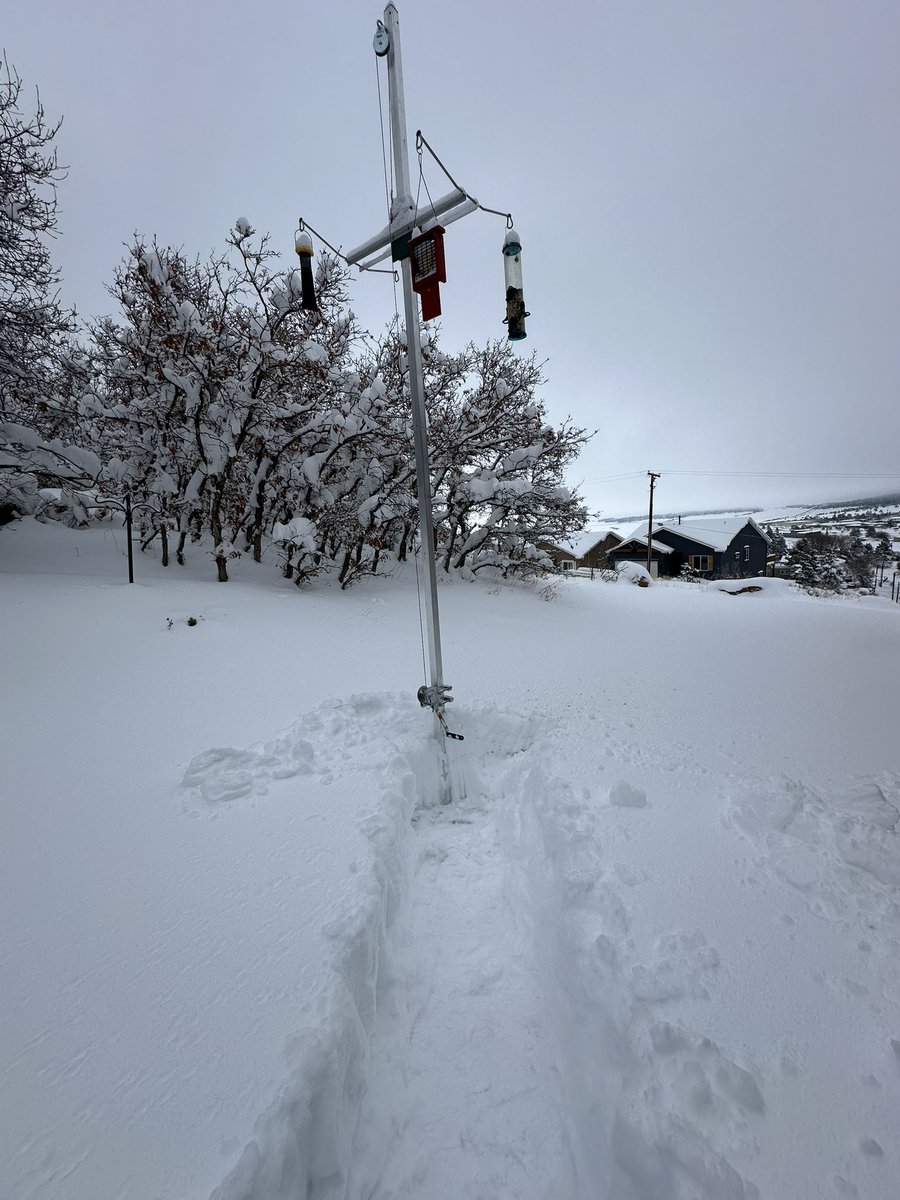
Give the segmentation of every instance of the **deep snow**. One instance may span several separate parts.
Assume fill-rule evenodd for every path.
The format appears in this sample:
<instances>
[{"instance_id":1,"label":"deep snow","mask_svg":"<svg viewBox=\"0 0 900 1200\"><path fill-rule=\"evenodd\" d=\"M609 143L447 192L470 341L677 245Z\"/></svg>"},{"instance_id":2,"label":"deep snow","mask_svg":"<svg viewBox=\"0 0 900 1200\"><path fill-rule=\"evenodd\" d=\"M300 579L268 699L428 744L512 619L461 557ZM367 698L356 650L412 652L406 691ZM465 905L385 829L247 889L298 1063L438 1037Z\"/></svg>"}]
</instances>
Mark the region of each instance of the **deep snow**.
<instances>
[{"instance_id":1,"label":"deep snow","mask_svg":"<svg viewBox=\"0 0 900 1200\"><path fill-rule=\"evenodd\" d=\"M0 602L4 620L0 976L0 1195L11 1200L196 1200L522 1197L561 1200L808 1200L829 1196L887 1200L897 1195L900 1098L900 749L895 729L900 607L879 599L812 600L780 580L738 597L709 586L567 580L547 602L545 588L456 583L440 587L447 668L457 699L447 715L467 740L449 747L465 796L436 806L430 721L414 701L423 670L413 573L340 592L321 584L299 592L268 567L237 563L232 584L216 585L208 561L167 569L139 555L137 584L126 585L121 530L78 531L28 521L0 531Z\"/></svg>"}]
</instances>

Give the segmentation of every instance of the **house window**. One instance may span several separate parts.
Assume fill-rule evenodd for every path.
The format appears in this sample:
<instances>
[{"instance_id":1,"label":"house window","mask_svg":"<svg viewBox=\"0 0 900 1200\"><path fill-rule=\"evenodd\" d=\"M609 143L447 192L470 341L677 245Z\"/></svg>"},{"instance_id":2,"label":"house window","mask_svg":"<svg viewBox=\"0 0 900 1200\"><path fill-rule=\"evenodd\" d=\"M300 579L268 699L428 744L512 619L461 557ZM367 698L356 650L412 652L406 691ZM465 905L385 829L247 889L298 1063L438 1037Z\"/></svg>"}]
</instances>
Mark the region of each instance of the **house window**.
<instances>
[{"instance_id":1,"label":"house window","mask_svg":"<svg viewBox=\"0 0 900 1200\"><path fill-rule=\"evenodd\" d=\"M707 571L711 572L713 569L713 555L689 555L689 565L691 569L698 571Z\"/></svg>"},{"instance_id":2,"label":"house window","mask_svg":"<svg viewBox=\"0 0 900 1200\"><path fill-rule=\"evenodd\" d=\"M573 560L563 559L561 564L563 572L569 571L573 571L575 567L575 563Z\"/></svg>"},{"instance_id":3,"label":"house window","mask_svg":"<svg viewBox=\"0 0 900 1200\"><path fill-rule=\"evenodd\" d=\"M750 562L750 546L745 544L743 548L744 552L744 562Z\"/></svg>"}]
</instances>

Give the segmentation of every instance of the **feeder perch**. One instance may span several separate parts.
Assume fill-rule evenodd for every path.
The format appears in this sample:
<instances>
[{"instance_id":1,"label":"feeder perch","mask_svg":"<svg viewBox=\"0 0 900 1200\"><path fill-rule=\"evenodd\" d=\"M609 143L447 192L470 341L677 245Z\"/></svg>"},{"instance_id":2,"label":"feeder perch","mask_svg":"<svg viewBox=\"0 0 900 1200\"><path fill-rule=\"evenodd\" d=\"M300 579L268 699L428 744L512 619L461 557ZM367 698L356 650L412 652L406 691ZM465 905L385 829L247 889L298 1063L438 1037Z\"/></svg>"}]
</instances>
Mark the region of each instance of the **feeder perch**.
<instances>
[{"instance_id":1,"label":"feeder perch","mask_svg":"<svg viewBox=\"0 0 900 1200\"><path fill-rule=\"evenodd\" d=\"M443 241L444 227L436 226L418 236L409 240L408 246L411 268L413 290L421 296L422 320L427 321L440 316L441 312L439 284L446 282L446 274Z\"/></svg>"},{"instance_id":2,"label":"feeder perch","mask_svg":"<svg viewBox=\"0 0 900 1200\"><path fill-rule=\"evenodd\" d=\"M508 330L508 339L512 341L522 340L526 337L525 318L530 315L525 309L521 261L522 244L518 234L514 229L509 228L504 239L503 249L506 290L506 304L507 314L505 320Z\"/></svg>"},{"instance_id":3,"label":"feeder perch","mask_svg":"<svg viewBox=\"0 0 900 1200\"><path fill-rule=\"evenodd\" d=\"M300 260L301 292L301 306L304 311L319 312L316 296L312 268L313 244L310 235L301 228L295 235L295 250Z\"/></svg>"}]
</instances>

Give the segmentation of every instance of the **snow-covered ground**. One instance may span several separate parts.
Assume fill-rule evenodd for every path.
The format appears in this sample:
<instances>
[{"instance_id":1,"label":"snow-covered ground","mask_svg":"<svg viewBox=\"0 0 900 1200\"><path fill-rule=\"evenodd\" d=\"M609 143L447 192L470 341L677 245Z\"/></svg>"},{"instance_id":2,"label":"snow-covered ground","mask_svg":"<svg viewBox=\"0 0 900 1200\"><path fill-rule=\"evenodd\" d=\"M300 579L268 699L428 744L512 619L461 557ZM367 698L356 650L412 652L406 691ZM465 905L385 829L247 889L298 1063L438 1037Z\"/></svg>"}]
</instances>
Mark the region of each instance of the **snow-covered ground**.
<instances>
[{"instance_id":1,"label":"snow-covered ground","mask_svg":"<svg viewBox=\"0 0 900 1200\"><path fill-rule=\"evenodd\" d=\"M27 521L0 531L0 601L5 639L0 852L0 1195L6 1200L334 1200L514 1198L526 1200L820 1200L824 1197L896 1198L900 1176L900 745L896 724L900 607L879 598L813 600L781 580L736 597L711 586L568 580L555 590L456 583L441 587L446 669L457 696L447 715L467 740L449 745L459 797L437 806L430 720L414 702L423 671L413 574L340 592L321 583L299 592L270 568L236 563L233 583L214 584L208 561L166 569L139 555L137 584L127 586L121 530L74 531Z\"/></svg>"}]
</instances>

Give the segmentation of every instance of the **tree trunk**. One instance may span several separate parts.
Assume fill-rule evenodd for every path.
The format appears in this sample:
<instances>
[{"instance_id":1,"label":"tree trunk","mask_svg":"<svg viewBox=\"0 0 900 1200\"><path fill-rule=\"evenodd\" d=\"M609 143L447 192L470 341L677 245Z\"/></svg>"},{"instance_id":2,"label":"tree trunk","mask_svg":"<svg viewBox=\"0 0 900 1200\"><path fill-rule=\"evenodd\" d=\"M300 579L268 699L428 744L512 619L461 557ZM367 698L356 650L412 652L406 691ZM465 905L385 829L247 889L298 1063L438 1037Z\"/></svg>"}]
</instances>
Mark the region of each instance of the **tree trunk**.
<instances>
[{"instance_id":1,"label":"tree trunk","mask_svg":"<svg viewBox=\"0 0 900 1200\"><path fill-rule=\"evenodd\" d=\"M169 558L168 535L165 523L159 526L159 532L161 540L161 562L164 567L168 567L169 563Z\"/></svg>"},{"instance_id":2,"label":"tree trunk","mask_svg":"<svg viewBox=\"0 0 900 1200\"><path fill-rule=\"evenodd\" d=\"M183 530L180 534L179 540L176 552L176 559L179 565L185 565L184 547L188 535L186 530Z\"/></svg>"},{"instance_id":3,"label":"tree trunk","mask_svg":"<svg viewBox=\"0 0 900 1200\"><path fill-rule=\"evenodd\" d=\"M228 582L227 565L226 556L222 550L223 530L221 516L221 495L216 495L213 499L210 511L210 530L216 547L215 558L218 582Z\"/></svg>"}]
</instances>

